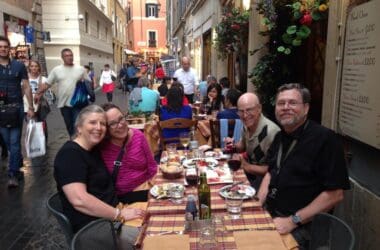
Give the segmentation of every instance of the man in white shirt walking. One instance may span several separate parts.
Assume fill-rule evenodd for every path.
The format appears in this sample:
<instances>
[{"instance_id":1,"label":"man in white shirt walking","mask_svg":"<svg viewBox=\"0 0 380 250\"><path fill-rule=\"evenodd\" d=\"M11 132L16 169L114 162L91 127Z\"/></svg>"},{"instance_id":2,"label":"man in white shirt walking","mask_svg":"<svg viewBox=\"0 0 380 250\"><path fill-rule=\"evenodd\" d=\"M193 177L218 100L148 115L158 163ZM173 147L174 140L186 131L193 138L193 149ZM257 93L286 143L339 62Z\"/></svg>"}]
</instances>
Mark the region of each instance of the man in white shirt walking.
<instances>
[{"instance_id":1,"label":"man in white shirt walking","mask_svg":"<svg viewBox=\"0 0 380 250\"><path fill-rule=\"evenodd\" d=\"M188 57L184 57L181 59L181 63L182 67L176 70L173 77L178 79L176 80L184 86L184 93L190 103L193 103L194 99L194 95L195 87L198 83L198 81L197 76L195 71L192 67L191 69L190 59Z\"/></svg>"},{"instance_id":2,"label":"man in white shirt walking","mask_svg":"<svg viewBox=\"0 0 380 250\"><path fill-rule=\"evenodd\" d=\"M57 105L60 110L65 122L66 128L71 138L75 133L74 124L77 116L83 107L72 107L70 103L74 93L76 87L76 83L80 80L83 79L91 81L84 67L77 65L73 64L74 59L72 49L66 48L61 51L61 57L64 64L54 67L50 73L47 80L47 85L40 87L36 94L37 94L36 98L39 99L43 95L44 91L52 85L52 84L57 83Z\"/></svg>"}]
</instances>

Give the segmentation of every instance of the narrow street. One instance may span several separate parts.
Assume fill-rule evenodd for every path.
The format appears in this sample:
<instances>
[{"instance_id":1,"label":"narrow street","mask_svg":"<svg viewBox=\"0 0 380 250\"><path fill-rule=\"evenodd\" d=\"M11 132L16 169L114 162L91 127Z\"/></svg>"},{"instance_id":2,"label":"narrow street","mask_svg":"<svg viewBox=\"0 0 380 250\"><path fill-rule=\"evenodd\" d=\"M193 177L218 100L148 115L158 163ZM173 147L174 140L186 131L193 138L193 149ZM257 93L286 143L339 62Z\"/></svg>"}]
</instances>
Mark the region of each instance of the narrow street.
<instances>
[{"instance_id":1,"label":"narrow street","mask_svg":"<svg viewBox=\"0 0 380 250\"><path fill-rule=\"evenodd\" d=\"M29 159L24 159L24 166L22 169L25 175L24 180L17 189L7 189L7 160L0 161L0 245L0 249L67 249L65 239L54 217L50 215L46 207L46 201L49 196L57 191L53 175L53 163L56 153L62 145L68 138L62 117L58 109L54 106L47 119L49 136L46 156L40 158L35 160L31 163ZM113 102L118 105L125 111L127 107L127 100L126 96L122 94L121 90L116 89L114 93L114 98ZM104 94L98 91L95 104L103 104L106 100ZM68 158L68 164L73 164Z\"/></svg>"}]
</instances>

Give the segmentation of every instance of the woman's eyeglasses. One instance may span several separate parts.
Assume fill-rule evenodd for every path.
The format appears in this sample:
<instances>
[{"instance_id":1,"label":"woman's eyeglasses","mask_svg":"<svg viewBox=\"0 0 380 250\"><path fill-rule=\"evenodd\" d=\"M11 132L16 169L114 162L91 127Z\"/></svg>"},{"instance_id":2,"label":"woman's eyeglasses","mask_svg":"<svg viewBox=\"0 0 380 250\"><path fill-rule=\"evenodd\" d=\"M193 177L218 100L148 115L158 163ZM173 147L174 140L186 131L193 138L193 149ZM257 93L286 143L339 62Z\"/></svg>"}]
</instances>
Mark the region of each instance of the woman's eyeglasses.
<instances>
[{"instance_id":1,"label":"woman's eyeglasses","mask_svg":"<svg viewBox=\"0 0 380 250\"><path fill-rule=\"evenodd\" d=\"M122 116L117 119L119 120L114 121L110 121L112 122L108 123L107 127L114 129L118 127L121 123L122 124L126 123L126 116Z\"/></svg>"}]
</instances>

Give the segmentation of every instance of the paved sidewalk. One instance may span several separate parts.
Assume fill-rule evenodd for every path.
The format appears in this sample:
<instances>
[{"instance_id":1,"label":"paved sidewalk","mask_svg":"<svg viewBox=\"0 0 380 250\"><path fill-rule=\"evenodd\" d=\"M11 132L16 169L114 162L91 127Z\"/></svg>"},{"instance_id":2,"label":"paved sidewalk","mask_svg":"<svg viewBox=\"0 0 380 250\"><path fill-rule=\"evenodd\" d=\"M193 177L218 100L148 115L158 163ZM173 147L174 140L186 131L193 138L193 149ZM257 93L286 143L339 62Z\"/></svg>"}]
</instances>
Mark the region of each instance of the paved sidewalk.
<instances>
[{"instance_id":1,"label":"paved sidewalk","mask_svg":"<svg viewBox=\"0 0 380 250\"><path fill-rule=\"evenodd\" d=\"M56 187L53 175L53 168L52 166L56 152L68 138L62 117L59 111L56 107L52 107L52 111L49 115L47 120L49 137L48 142L47 155L38 159L31 161L24 159L24 166L22 169L25 175L25 179L17 189L7 189L7 161L0 161L0 249L13 249L17 250L24 249L68 249L65 239L54 217L50 215L46 207L46 199L52 194L56 192ZM127 98L117 89L114 94L114 103L120 106L125 111L127 107ZM104 93L98 92L97 97L96 104L100 104L106 101Z\"/></svg>"}]
</instances>

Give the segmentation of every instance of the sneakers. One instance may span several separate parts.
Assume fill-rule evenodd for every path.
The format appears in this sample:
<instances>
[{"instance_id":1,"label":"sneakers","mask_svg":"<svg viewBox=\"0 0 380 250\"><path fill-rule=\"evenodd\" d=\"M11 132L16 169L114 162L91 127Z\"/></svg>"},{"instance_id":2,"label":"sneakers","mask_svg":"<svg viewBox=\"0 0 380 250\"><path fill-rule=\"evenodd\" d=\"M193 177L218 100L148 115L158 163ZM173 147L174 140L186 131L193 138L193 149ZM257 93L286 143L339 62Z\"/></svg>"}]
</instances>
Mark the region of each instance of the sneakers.
<instances>
[{"instance_id":1,"label":"sneakers","mask_svg":"<svg viewBox=\"0 0 380 250\"><path fill-rule=\"evenodd\" d=\"M11 174L9 175L8 184L8 188L15 188L19 186L19 182L22 181L23 181L24 177L24 172L20 171L15 174Z\"/></svg>"},{"instance_id":2,"label":"sneakers","mask_svg":"<svg viewBox=\"0 0 380 250\"><path fill-rule=\"evenodd\" d=\"M8 182L8 188L15 188L19 186L19 182L17 178L14 176L10 176Z\"/></svg>"}]
</instances>

